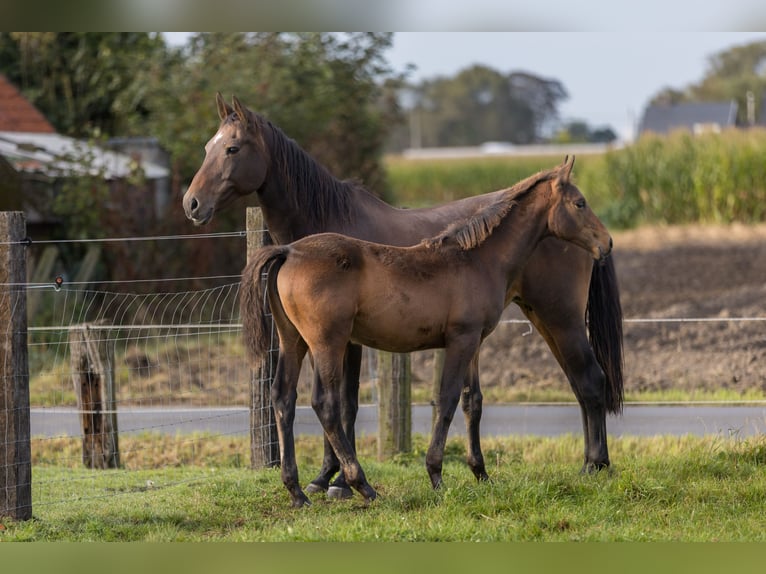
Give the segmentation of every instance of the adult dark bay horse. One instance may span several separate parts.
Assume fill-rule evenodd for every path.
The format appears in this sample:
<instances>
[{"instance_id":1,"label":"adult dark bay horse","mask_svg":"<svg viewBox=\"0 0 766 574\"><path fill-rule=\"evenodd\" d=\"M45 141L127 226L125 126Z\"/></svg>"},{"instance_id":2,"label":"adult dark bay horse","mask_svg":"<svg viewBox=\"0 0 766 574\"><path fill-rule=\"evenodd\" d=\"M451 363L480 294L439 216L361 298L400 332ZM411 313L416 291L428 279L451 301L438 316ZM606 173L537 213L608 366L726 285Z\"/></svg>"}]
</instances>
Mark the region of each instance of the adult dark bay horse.
<instances>
[{"instance_id":1,"label":"adult dark bay horse","mask_svg":"<svg viewBox=\"0 0 766 574\"><path fill-rule=\"evenodd\" d=\"M206 157L182 200L187 217L198 226L209 222L216 211L240 196L255 194L274 243L282 245L315 233L334 232L387 245L410 246L437 234L450 224L495 201L502 190L423 209L399 209L384 203L355 182L337 180L276 126L233 99L233 108L218 93L216 98L221 124L205 147ZM622 317L618 287L612 258L596 265L588 252L551 236L540 242L515 281L509 285L506 297L516 303L546 341L566 375L581 408L584 437L584 472L608 466L606 412L619 413L622 408ZM342 402L344 428L350 440L354 441L354 426L358 403L358 382L362 347L350 345L347 353L346 380ZM306 490L327 489L340 464L326 441L322 469ZM336 493L345 493L342 477L338 477Z\"/></svg>"},{"instance_id":2,"label":"adult dark bay horse","mask_svg":"<svg viewBox=\"0 0 766 574\"><path fill-rule=\"evenodd\" d=\"M487 479L478 433L482 399L479 385L478 354L481 342L495 329L508 302L509 286L517 281L537 244L548 234L573 243L599 261L611 251L612 241L608 231L589 208L582 194L570 181L573 159L552 170L541 172L494 196L494 202L480 208L472 217L454 222L442 234L411 247L386 246L332 233L309 236L289 244L262 248L251 259L242 274L241 309L246 351L258 363L270 351L271 331L263 301L265 291L279 337L279 360L271 391L280 444L282 480L296 507L309 502L298 481L293 432L298 377L307 350L315 362L312 405L339 460L346 481L369 501L377 497L356 457L354 447L343 430L340 405L345 352L349 342L398 353L444 347L445 359L433 432L425 463L434 489L442 484L442 462L448 431L461 395L469 429L469 465L477 479ZM267 273L266 287L260 278Z\"/></svg>"}]
</instances>

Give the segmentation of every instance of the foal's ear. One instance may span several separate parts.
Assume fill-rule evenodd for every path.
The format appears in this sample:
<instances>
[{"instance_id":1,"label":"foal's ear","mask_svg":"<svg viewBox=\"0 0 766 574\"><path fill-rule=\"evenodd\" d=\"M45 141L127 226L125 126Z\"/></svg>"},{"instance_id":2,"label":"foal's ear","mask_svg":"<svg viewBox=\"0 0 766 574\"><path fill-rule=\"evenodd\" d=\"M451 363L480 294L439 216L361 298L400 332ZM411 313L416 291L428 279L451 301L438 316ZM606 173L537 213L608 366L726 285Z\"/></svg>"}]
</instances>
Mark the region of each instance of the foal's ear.
<instances>
[{"instance_id":1,"label":"foal's ear","mask_svg":"<svg viewBox=\"0 0 766 574\"><path fill-rule=\"evenodd\" d=\"M219 117L221 121L227 118L230 114L234 112L234 109L226 103L223 97L220 92L216 92L216 101L218 112Z\"/></svg>"},{"instance_id":2,"label":"foal's ear","mask_svg":"<svg viewBox=\"0 0 766 574\"><path fill-rule=\"evenodd\" d=\"M567 155L562 165L557 179L561 183L565 184L569 183L572 169L575 161L575 156L573 155L571 156Z\"/></svg>"},{"instance_id":3,"label":"foal's ear","mask_svg":"<svg viewBox=\"0 0 766 574\"><path fill-rule=\"evenodd\" d=\"M248 110L241 103L235 95L232 98L234 106L234 110L239 118L240 121L245 128L249 127L248 126L248 121L249 117L248 114Z\"/></svg>"}]
</instances>

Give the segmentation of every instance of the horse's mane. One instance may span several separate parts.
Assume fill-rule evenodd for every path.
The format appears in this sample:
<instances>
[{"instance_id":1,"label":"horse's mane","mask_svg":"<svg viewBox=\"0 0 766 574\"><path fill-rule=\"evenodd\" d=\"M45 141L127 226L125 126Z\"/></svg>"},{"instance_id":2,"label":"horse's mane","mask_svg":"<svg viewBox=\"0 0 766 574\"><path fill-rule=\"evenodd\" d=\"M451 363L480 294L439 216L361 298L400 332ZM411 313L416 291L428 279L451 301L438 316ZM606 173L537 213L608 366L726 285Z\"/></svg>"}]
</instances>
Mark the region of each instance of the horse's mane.
<instances>
[{"instance_id":1,"label":"horse's mane","mask_svg":"<svg viewBox=\"0 0 766 574\"><path fill-rule=\"evenodd\" d=\"M257 114L253 114L261 129L268 127L273 135L271 151L272 163L277 166L279 176L282 180L284 191L293 208L301 211L309 219L309 224L317 230L322 230L332 220L348 221L351 217L352 202L348 191L355 188L369 193L357 180L338 180L322 165L314 159L292 139L287 136L282 130L265 118Z\"/></svg>"},{"instance_id":2,"label":"horse's mane","mask_svg":"<svg viewBox=\"0 0 766 574\"><path fill-rule=\"evenodd\" d=\"M541 171L528 177L505 190L500 196L498 200L478 209L474 214L466 218L454 222L447 227L437 236L423 240L422 244L430 248L435 248L450 242L455 242L464 251L470 250L482 244L511 211L521 197L533 189L540 183L554 179L558 177L564 164L555 168Z\"/></svg>"}]
</instances>

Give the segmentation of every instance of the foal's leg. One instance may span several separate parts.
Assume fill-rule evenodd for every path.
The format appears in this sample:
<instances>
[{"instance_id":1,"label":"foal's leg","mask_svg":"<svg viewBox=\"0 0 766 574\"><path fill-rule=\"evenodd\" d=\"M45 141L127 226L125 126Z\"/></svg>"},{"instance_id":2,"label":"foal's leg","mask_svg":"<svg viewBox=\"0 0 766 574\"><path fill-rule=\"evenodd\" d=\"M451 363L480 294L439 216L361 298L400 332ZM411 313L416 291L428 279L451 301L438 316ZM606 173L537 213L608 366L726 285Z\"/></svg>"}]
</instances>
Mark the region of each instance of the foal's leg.
<instances>
[{"instance_id":1,"label":"foal's leg","mask_svg":"<svg viewBox=\"0 0 766 574\"><path fill-rule=\"evenodd\" d=\"M285 344L281 339L278 362L271 390L272 405L275 414L280 450L281 474L282 481L289 493L294 507L299 507L311 503L299 486L298 473L295 451L293 426L294 422L297 393L297 384L303 359L307 349L305 342L296 333L290 344Z\"/></svg>"},{"instance_id":2,"label":"foal's leg","mask_svg":"<svg viewBox=\"0 0 766 574\"><path fill-rule=\"evenodd\" d=\"M442 482L442 471L444 451L450 425L459 401L461 386L466 380L470 366L478 350L479 344L479 335L468 334L456 337L449 341L445 350L444 368L441 380L439 398L435 406L435 417L431 440L426 457L426 466L433 488L438 488Z\"/></svg>"},{"instance_id":3,"label":"foal's leg","mask_svg":"<svg viewBox=\"0 0 766 574\"><path fill-rule=\"evenodd\" d=\"M355 452L355 423L358 411L358 401L362 355L362 346L349 343L346 349L345 364L341 390L341 417L344 430ZM327 491L329 498L344 499L353 497L353 492L341 471L330 486L330 481L340 468L340 464L330 443L325 435L324 440L324 454L322 466L318 475L306 488L307 493Z\"/></svg>"},{"instance_id":4,"label":"foal's leg","mask_svg":"<svg viewBox=\"0 0 766 574\"><path fill-rule=\"evenodd\" d=\"M322 425L326 436L337 456L343 473L349 484L361 494L368 502L376 498L377 494L367 481L363 470L357 459L353 445L344 431L341 419L341 398L339 390L342 375L344 346L338 349L328 349L320 351L314 353L315 365L314 385L312 395L312 406Z\"/></svg>"},{"instance_id":5,"label":"foal's leg","mask_svg":"<svg viewBox=\"0 0 766 574\"><path fill-rule=\"evenodd\" d=\"M479 356L478 351L470 365L465 384L462 390L462 408L464 415L468 438L468 447L467 462L477 480L489 480L486 470L480 443L480 421L482 413L482 395L479 383Z\"/></svg>"}]
</instances>

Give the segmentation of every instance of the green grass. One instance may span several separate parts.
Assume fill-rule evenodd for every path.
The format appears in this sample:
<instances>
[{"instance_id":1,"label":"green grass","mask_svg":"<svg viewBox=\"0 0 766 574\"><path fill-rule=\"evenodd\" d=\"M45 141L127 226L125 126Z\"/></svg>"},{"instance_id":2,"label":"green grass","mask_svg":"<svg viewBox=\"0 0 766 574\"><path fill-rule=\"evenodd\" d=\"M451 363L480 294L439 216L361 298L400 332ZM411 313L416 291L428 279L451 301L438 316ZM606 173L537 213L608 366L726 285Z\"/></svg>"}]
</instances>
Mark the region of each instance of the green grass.
<instances>
[{"instance_id":1,"label":"green grass","mask_svg":"<svg viewBox=\"0 0 766 574\"><path fill-rule=\"evenodd\" d=\"M613 468L595 475L579 475L581 438L572 436L557 438L523 437L484 440L483 445L491 481L477 484L464 462L464 442L450 439L446 453L443 489L432 491L423 464L427 438L416 435L412 452L385 463L374 460L375 441L367 437L360 441L360 459L380 498L366 507L358 495L350 501L334 502L314 495L312 507L292 510L276 469L253 471L241 467L241 457L232 457L233 452L247 453L245 439L198 438L200 446L193 458L179 455L172 439L144 436L141 443L157 440L155 468L146 467L147 461L127 458L125 470L93 471L80 468L74 455L66 466L44 463L57 457L40 451L61 448L57 444L35 445L33 472L33 519L25 522L2 521L0 541L539 541L764 541L763 502L766 496L766 439L707 437L617 438L609 442ZM298 443L299 467L304 484L318 470L321 454L319 438L302 437Z\"/></svg>"}]
</instances>

